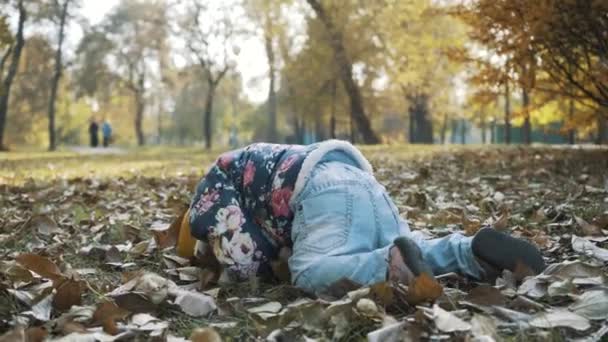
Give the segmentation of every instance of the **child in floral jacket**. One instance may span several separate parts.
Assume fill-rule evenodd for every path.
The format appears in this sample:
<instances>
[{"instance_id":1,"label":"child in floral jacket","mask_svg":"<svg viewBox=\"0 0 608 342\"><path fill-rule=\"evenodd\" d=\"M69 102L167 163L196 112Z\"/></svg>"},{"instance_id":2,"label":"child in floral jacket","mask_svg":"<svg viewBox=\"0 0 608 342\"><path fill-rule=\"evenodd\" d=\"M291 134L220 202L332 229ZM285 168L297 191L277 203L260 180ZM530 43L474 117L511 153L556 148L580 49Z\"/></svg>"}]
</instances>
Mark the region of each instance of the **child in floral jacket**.
<instances>
[{"instance_id":1,"label":"child in floral jacket","mask_svg":"<svg viewBox=\"0 0 608 342\"><path fill-rule=\"evenodd\" d=\"M221 155L197 187L189 212L190 233L202 243L196 248L210 248L228 276L234 281L245 280L255 276L267 278L273 276L270 263L278 258L281 248L290 248L293 252L289 259L292 282L299 287L313 291L321 291L344 277L363 286L389 279L406 282L421 273L435 274L451 272L459 272L478 279L490 278L505 269L513 270L523 264L534 273L540 273L544 267L543 259L537 249L525 241L513 238L489 228L483 229L474 237L453 234L442 238L427 240L419 232L411 232L406 221L402 219L385 189L373 176L372 167L359 150L347 142L332 140L306 146L258 143Z\"/></svg>"}]
</instances>

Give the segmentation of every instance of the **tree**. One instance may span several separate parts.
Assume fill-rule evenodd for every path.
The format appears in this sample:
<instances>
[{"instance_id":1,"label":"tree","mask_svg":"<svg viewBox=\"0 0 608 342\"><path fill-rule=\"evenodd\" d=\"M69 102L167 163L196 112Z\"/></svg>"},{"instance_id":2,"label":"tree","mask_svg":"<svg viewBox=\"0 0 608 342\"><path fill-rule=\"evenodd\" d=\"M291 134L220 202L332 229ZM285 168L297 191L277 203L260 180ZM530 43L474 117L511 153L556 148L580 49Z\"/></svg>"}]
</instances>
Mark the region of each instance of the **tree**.
<instances>
[{"instance_id":1,"label":"tree","mask_svg":"<svg viewBox=\"0 0 608 342\"><path fill-rule=\"evenodd\" d=\"M134 122L135 134L138 146L144 145L145 139L143 124L147 101L146 97L150 82L161 80L158 60L163 48L167 47L166 41L168 34L166 13L167 9L164 1L122 0L99 25L88 30L80 42L78 49L80 62L77 69L76 78L82 89L78 93L82 95L101 95L108 99L112 92L125 88L131 95L135 106Z\"/></svg>"},{"instance_id":2,"label":"tree","mask_svg":"<svg viewBox=\"0 0 608 342\"><path fill-rule=\"evenodd\" d=\"M53 0L50 6L51 15L49 19L56 24L57 34L57 44L55 56L55 65L51 82L48 108L49 132L49 150L54 151L56 148L56 141L55 116L58 89L59 87L59 83L63 73L63 48L65 37L65 30L69 16L70 5L75 5L75 0Z\"/></svg>"},{"instance_id":3,"label":"tree","mask_svg":"<svg viewBox=\"0 0 608 342\"><path fill-rule=\"evenodd\" d=\"M24 26L27 16L24 0L18 0L17 5L19 15L18 16L17 31L14 40L3 57L2 66L10 53L11 61L6 74L2 80L0 91L0 150L5 150L7 146L4 146L4 133L8 110L11 87L18 68L22 50L25 44L24 33Z\"/></svg>"},{"instance_id":4,"label":"tree","mask_svg":"<svg viewBox=\"0 0 608 342\"><path fill-rule=\"evenodd\" d=\"M236 22L232 17L233 6L229 3L204 4L198 1L189 1L185 6L185 12L180 21L179 33L186 42L188 53L193 56L203 72L207 85L207 91L205 99L205 107L203 117L203 128L205 140L205 147L209 150L212 146L212 114L216 91L220 83L229 70L234 67L233 56L239 53L238 47L230 51L238 28Z\"/></svg>"},{"instance_id":5,"label":"tree","mask_svg":"<svg viewBox=\"0 0 608 342\"><path fill-rule=\"evenodd\" d=\"M246 2L247 12L257 25L261 29L264 43L265 51L268 63L268 73L269 85L267 102L269 122L268 123L267 141L276 142L278 138L277 119L277 112L278 108L277 97L277 47L280 36L285 29L286 22L281 22L281 9L284 1L270 0L256 0Z\"/></svg>"},{"instance_id":6,"label":"tree","mask_svg":"<svg viewBox=\"0 0 608 342\"><path fill-rule=\"evenodd\" d=\"M363 100L360 90L354 79L352 70L353 65L344 45L343 34L335 24L331 17L323 5L319 0L306 0L314 11L319 19L324 25L327 32L329 43L333 50L336 64L339 70L340 77L350 101L352 116L357 125L357 127L362 136L365 143L370 144L380 143L380 139L372 129L370 121L365 112Z\"/></svg>"}]
</instances>

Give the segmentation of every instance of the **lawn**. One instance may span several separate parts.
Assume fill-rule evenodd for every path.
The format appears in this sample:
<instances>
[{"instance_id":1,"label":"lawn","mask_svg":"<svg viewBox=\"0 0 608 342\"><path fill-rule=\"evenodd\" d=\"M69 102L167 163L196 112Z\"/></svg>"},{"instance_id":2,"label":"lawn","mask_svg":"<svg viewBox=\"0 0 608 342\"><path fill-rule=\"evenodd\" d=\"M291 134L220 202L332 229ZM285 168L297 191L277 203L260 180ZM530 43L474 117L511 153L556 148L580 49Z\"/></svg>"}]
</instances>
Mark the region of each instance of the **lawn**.
<instances>
[{"instance_id":1,"label":"lawn","mask_svg":"<svg viewBox=\"0 0 608 342\"><path fill-rule=\"evenodd\" d=\"M411 227L437 237L456 231L471 235L485 224L536 243L551 266L543 275L517 280L518 275L507 272L493 284L484 284L453 274L439 276L445 292L436 302L413 305L402 296L408 287L384 283L367 290L336 286L331 292L316 298L287 284L266 284L253 280L247 283L205 286L205 271L178 257L166 239L167 229L188 203L193 188L220 151L208 152L194 148L151 148L128 150L116 155L84 154L73 152L17 152L0 155L0 331L17 336L28 333L31 338L73 336L111 340L110 333L128 340L164 339L178 341L191 336L194 341L247 340L270 338L287 341L300 339L397 341L403 338L460 339L554 340L589 337L599 341L608 330L608 272L608 150L596 148L542 147L501 147L377 146L361 148L374 166L377 178L385 185Z\"/></svg>"}]
</instances>

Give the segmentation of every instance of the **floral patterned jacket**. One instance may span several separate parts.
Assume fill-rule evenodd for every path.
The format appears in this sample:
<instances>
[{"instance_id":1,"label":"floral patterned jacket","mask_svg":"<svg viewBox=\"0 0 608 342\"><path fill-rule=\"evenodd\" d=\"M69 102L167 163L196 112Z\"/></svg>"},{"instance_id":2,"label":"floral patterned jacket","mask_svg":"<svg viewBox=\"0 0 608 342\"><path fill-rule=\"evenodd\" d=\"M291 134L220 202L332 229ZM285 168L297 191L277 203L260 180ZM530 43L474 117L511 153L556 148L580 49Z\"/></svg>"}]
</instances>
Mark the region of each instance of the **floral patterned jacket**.
<instances>
[{"instance_id":1,"label":"floral patterned jacket","mask_svg":"<svg viewBox=\"0 0 608 342\"><path fill-rule=\"evenodd\" d=\"M259 143L222 154L198 185L190 207L190 224L192 235L212 248L215 255L231 280L244 280L253 276L267 277L272 275L270 261L277 258L281 247L291 247L291 226L294 214L290 202L302 190L309 174L326 153L335 150L343 150L363 167L371 171L371 167L359 150L346 141L331 140L307 146Z\"/></svg>"}]
</instances>

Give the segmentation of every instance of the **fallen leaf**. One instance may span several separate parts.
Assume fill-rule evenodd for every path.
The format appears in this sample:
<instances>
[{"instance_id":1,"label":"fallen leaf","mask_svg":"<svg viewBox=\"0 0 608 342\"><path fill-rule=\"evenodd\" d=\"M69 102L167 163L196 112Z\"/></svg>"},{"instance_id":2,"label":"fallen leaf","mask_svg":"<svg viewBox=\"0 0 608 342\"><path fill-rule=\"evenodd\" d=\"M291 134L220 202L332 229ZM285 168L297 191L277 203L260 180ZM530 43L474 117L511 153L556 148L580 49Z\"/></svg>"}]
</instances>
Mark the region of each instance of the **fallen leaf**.
<instances>
[{"instance_id":1,"label":"fallen leaf","mask_svg":"<svg viewBox=\"0 0 608 342\"><path fill-rule=\"evenodd\" d=\"M127 310L134 313L146 313L153 312L157 310L157 304L150 301L149 297L143 293L137 292L129 292L127 293L123 293L112 297L112 298L118 306Z\"/></svg>"},{"instance_id":2,"label":"fallen leaf","mask_svg":"<svg viewBox=\"0 0 608 342\"><path fill-rule=\"evenodd\" d=\"M505 298L499 290L494 287L487 285L482 285L472 289L465 298L468 301L478 305L484 305L488 306L492 305L505 306Z\"/></svg>"},{"instance_id":3,"label":"fallen leaf","mask_svg":"<svg viewBox=\"0 0 608 342\"><path fill-rule=\"evenodd\" d=\"M567 296L575 290L575 287L573 283L572 278L569 278L564 280L551 282L547 290L548 295L552 297L561 296Z\"/></svg>"},{"instance_id":4,"label":"fallen leaf","mask_svg":"<svg viewBox=\"0 0 608 342\"><path fill-rule=\"evenodd\" d=\"M392 305L394 301L394 295L393 288L389 282L381 282L371 286L370 291L373 297L379 300L382 305L387 306Z\"/></svg>"},{"instance_id":5,"label":"fallen leaf","mask_svg":"<svg viewBox=\"0 0 608 342\"><path fill-rule=\"evenodd\" d=\"M597 290L591 290L586 292L579 296L573 304L569 308L570 310L587 318L593 320L604 320L608 319L608 290L604 289L599 289Z\"/></svg>"},{"instance_id":6,"label":"fallen leaf","mask_svg":"<svg viewBox=\"0 0 608 342\"><path fill-rule=\"evenodd\" d=\"M475 339L475 341L494 341L498 340L498 336L497 331L496 322L494 318L484 315L479 314L475 314L471 320L471 333Z\"/></svg>"},{"instance_id":7,"label":"fallen leaf","mask_svg":"<svg viewBox=\"0 0 608 342\"><path fill-rule=\"evenodd\" d=\"M608 262L608 249L601 248L597 246L591 242L581 237L573 235L571 240L572 248L575 251L582 254L593 257L600 260L604 262Z\"/></svg>"},{"instance_id":8,"label":"fallen leaf","mask_svg":"<svg viewBox=\"0 0 608 342\"><path fill-rule=\"evenodd\" d=\"M111 335L115 335L119 333L118 328L116 325L116 320L121 320L127 317L130 311L124 309L109 301L106 301L101 303L93 314L92 320L94 324L95 323L101 324L103 328L103 331Z\"/></svg>"},{"instance_id":9,"label":"fallen leaf","mask_svg":"<svg viewBox=\"0 0 608 342\"><path fill-rule=\"evenodd\" d=\"M248 312L254 314L266 312L264 313L278 313L282 308L282 307L281 303L277 302L268 302L268 303L258 306L247 309Z\"/></svg>"},{"instance_id":10,"label":"fallen leaf","mask_svg":"<svg viewBox=\"0 0 608 342\"><path fill-rule=\"evenodd\" d=\"M569 311L561 309L558 309L553 311L540 313L534 316L530 322L530 325L539 328L550 328L565 327L580 331L584 331L590 328L590 324L587 318Z\"/></svg>"},{"instance_id":11,"label":"fallen leaf","mask_svg":"<svg viewBox=\"0 0 608 342\"><path fill-rule=\"evenodd\" d=\"M58 266L47 258L36 254L27 253L23 253L16 257L15 260L24 267L29 270L36 273L44 278L55 280L61 277L61 272Z\"/></svg>"},{"instance_id":12,"label":"fallen leaf","mask_svg":"<svg viewBox=\"0 0 608 342\"><path fill-rule=\"evenodd\" d=\"M45 340L49 333L48 332L44 327L30 327L25 330L26 340L28 342L41 342Z\"/></svg>"},{"instance_id":13,"label":"fallen leaf","mask_svg":"<svg viewBox=\"0 0 608 342\"><path fill-rule=\"evenodd\" d=\"M471 324L464 321L452 313L445 310L435 304L432 310L432 319L434 320L436 327L440 330L444 332L467 331L471 329Z\"/></svg>"},{"instance_id":14,"label":"fallen leaf","mask_svg":"<svg viewBox=\"0 0 608 342\"><path fill-rule=\"evenodd\" d=\"M56 310L61 311L65 311L70 309L74 305L80 305L82 302L82 293L83 287L80 281L78 281L71 279L66 279L56 286L56 293L53 299L53 306Z\"/></svg>"},{"instance_id":15,"label":"fallen leaf","mask_svg":"<svg viewBox=\"0 0 608 342\"><path fill-rule=\"evenodd\" d=\"M50 320L52 309L53 294L49 294L49 295L43 298L31 307L31 310L23 313L25 315L29 315L33 317L38 320L45 322Z\"/></svg>"},{"instance_id":16,"label":"fallen leaf","mask_svg":"<svg viewBox=\"0 0 608 342\"><path fill-rule=\"evenodd\" d=\"M0 342L27 342L25 331L23 327L18 327L5 333L1 336L0 337Z\"/></svg>"},{"instance_id":17,"label":"fallen leaf","mask_svg":"<svg viewBox=\"0 0 608 342\"><path fill-rule=\"evenodd\" d=\"M194 317L199 317L207 315L212 312L216 310L217 307L214 300L211 296L206 295L202 293L190 291L179 291L173 303L180 307L184 313Z\"/></svg>"},{"instance_id":18,"label":"fallen leaf","mask_svg":"<svg viewBox=\"0 0 608 342\"><path fill-rule=\"evenodd\" d=\"M549 265L542 273L544 275L551 275L561 277L562 279L571 278L583 278L598 277L603 276L602 267L593 265L577 260L573 261L566 261Z\"/></svg>"},{"instance_id":19,"label":"fallen leaf","mask_svg":"<svg viewBox=\"0 0 608 342\"><path fill-rule=\"evenodd\" d=\"M408 293L406 297L407 302L412 305L416 305L423 302L429 301L433 301L440 297L443 293L443 289L441 285L435 280L429 276L425 273L423 273L414 279L410 284L408 288Z\"/></svg>"},{"instance_id":20,"label":"fallen leaf","mask_svg":"<svg viewBox=\"0 0 608 342\"><path fill-rule=\"evenodd\" d=\"M583 219L575 215L574 218L580 228L585 235L594 236L599 236L603 235L600 227L589 223Z\"/></svg>"},{"instance_id":21,"label":"fallen leaf","mask_svg":"<svg viewBox=\"0 0 608 342\"><path fill-rule=\"evenodd\" d=\"M379 312L378 308L375 303L371 300L366 298L362 298L357 301L356 307L358 311L365 315L370 316L375 316L379 314Z\"/></svg>"},{"instance_id":22,"label":"fallen leaf","mask_svg":"<svg viewBox=\"0 0 608 342\"><path fill-rule=\"evenodd\" d=\"M171 224L164 227L154 227L150 229L152 232L157 245L160 250L170 247L176 246L180 232L181 225L185 214L186 214L187 210L184 210Z\"/></svg>"},{"instance_id":23,"label":"fallen leaf","mask_svg":"<svg viewBox=\"0 0 608 342\"><path fill-rule=\"evenodd\" d=\"M399 322L388 325L376 330L369 333L367 335L368 342L397 342L402 341L403 327L404 329L405 323L403 322Z\"/></svg>"},{"instance_id":24,"label":"fallen leaf","mask_svg":"<svg viewBox=\"0 0 608 342\"><path fill-rule=\"evenodd\" d=\"M29 226L31 230L34 230L43 235L49 236L59 232L61 232L56 222L52 218L47 215L36 215L30 219Z\"/></svg>"},{"instance_id":25,"label":"fallen leaf","mask_svg":"<svg viewBox=\"0 0 608 342\"><path fill-rule=\"evenodd\" d=\"M221 336L219 335L215 329L211 328L198 328L194 330L190 336L190 340L193 342L222 342Z\"/></svg>"}]
</instances>

